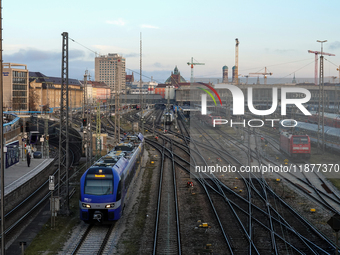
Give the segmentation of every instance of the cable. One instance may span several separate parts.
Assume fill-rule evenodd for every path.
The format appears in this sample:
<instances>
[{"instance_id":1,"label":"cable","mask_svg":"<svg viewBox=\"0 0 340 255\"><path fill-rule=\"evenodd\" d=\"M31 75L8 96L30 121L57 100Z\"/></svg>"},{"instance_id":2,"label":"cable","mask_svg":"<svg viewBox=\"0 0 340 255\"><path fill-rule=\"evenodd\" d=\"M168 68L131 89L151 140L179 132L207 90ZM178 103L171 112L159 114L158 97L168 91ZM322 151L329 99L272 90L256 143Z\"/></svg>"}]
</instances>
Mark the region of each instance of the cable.
<instances>
[{"instance_id":1,"label":"cable","mask_svg":"<svg viewBox=\"0 0 340 255\"><path fill-rule=\"evenodd\" d=\"M307 61L305 60L309 60L312 58L307 58L309 59L305 59L293 61L282 63L270 65L266 66L269 67L282 65L289 64L298 62ZM240 72L244 71L251 70L259 68L260 67L255 67L257 68L252 68L240 70ZM262 67L260 70L261 70L264 68Z\"/></svg>"},{"instance_id":2,"label":"cable","mask_svg":"<svg viewBox=\"0 0 340 255\"><path fill-rule=\"evenodd\" d=\"M160 82L152 78L142 74L142 76L151 80L153 80L159 83L163 83L161 82ZM135 73L140 74L140 73L131 69L125 67L125 69L131 71Z\"/></svg>"},{"instance_id":3,"label":"cable","mask_svg":"<svg viewBox=\"0 0 340 255\"><path fill-rule=\"evenodd\" d=\"M313 61L302 67L296 70L285 76L273 81L273 83L289 76L293 74L294 73L295 73L300 70L313 63L315 63L315 60L313 60Z\"/></svg>"},{"instance_id":4,"label":"cable","mask_svg":"<svg viewBox=\"0 0 340 255\"><path fill-rule=\"evenodd\" d=\"M338 68L340 66L337 65L325 58L325 60L332 64Z\"/></svg>"},{"instance_id":5,"label":"cable","mask_svg":"<svg viewBox=\"0 0 340 255\"><path fill-rule=\"evenodd\" d=\"M96 54L96 56L99 55L98 53L83 45L73 39L69 37L68 36L69 39L75 43L76 43L87 49L92 52Z\"/></svg>"},{"instance_id":6,"label":"cable","mask_svg":"<svg viewBox=\"0 0 340 255\"><path fill-rule=\"evenodd\" d=\"M75 43L76 43L90 51L96 54L96 56L99 55L98 53L85 46L80 43L69 37L68 37L69 39ZM163 83L158 81L154 79L153 79L150 77L143 75L142 76L151 80L153 80L157 82L158 83ZM126 70L129 70L138 74L140 74L140 73L131 69L125 67Z\"/></svg>"}]
</instances>

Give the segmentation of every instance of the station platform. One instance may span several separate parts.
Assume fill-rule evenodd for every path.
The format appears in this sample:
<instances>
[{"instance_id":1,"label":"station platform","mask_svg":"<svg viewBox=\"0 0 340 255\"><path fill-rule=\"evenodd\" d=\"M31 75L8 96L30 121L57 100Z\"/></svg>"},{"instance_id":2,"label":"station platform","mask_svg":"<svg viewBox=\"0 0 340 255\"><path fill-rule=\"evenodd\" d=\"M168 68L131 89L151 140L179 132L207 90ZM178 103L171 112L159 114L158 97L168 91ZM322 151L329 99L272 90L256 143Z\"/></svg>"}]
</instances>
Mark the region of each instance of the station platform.
<instances>
[{"instance_id":1,"label":"station platform","mask_svg":"<svg viewBox=\"0 0 340 255\"><path fill-rule=\"evenodd\" d=\"M41 158L43 159L37 158L32 158L30 163L30 167L27 166L27 161L25 160L20 159L20 160L17 164L13 165L10 167L5 169L5 176L4 180L5 188L5 196L13 191L38 174L48 166L54 159L52 158Z\"/></svg>"}]
</instances>

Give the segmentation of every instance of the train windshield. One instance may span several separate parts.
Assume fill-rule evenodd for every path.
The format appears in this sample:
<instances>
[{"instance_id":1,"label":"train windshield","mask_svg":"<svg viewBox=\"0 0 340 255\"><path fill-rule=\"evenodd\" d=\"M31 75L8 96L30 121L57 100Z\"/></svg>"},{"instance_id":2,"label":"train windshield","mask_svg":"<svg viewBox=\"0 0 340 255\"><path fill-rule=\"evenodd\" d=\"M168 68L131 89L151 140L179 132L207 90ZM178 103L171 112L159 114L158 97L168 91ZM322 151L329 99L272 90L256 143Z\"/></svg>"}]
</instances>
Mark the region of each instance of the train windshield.
<instances>
[{"instance_id":1,"label":"train windshield","mask_svg":"<svg viewBox=\"0 0 340 255\"><path fill-rule=\"evenodd\" d=\"M308 137L293 137L293 144L308 144Z\"/></svg>"},{"instance_id":2,"label":"train windshield","mask_svg":"<svg viewBox=\"0 0 340 255\"><path fill-rule=\"evenodd\" d=\"M92 195L108 195L113 194L113 175L111 174L89 174L86 176L85 185L85 191L84 189L85 194Z\"/></svg>"}]
</instances>

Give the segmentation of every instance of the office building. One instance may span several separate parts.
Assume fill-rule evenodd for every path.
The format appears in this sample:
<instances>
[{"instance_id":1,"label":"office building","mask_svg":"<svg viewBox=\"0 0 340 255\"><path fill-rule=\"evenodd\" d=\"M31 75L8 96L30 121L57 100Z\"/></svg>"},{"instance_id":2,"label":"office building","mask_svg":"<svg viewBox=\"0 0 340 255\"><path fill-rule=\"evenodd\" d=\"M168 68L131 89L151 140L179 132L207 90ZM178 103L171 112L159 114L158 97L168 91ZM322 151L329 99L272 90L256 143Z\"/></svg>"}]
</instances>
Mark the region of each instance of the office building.
<instances>
[{"instance_id":1,"label":"office building","mask_svg":"<svg viewBox=\"0 0 340 255\"><path fill-rule=\"evenodd\" d=\"M115 93L119 83L120 85L120 92L124 94L125 92L126 77L125 68L125 58L115 53L110 53L107 55L101 55L95 58L95 81L103 82L109 86L111 90L111 94Z\"/></svg>"}]
</instances>

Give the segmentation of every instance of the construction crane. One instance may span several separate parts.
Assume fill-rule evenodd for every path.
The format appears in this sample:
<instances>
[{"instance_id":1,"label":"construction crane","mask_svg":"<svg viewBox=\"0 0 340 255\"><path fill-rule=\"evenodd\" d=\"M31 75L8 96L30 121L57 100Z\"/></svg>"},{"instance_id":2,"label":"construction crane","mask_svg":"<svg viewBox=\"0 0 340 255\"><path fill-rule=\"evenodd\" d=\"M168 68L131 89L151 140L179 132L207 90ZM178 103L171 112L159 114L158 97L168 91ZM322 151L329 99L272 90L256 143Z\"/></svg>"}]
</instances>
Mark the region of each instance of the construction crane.
<instances>
[{"instance_id":1,"label":"construction crane","mask_svg":"<svg viewBox=\"0 0 340 255\"><path fill-rule=\"evenodd\" d=\"M340 83L340 65L338 69L337 67L337 71L339 71L339 85Z\"/></svg>"},{"instance_id":2,"label":"construction crane","mask_svg":"<svg viewBox=\"0 0 340 255\"><path fill-rule=\"evenodd\" d=\"M337 76L326 76L323 78L331 78L332 80L332 82L331 81L331 80L328 81L331 83L336 83L335 82L335 78L336 80Z\"/></svg>"},{"instance_id":3,"label":"construction crane","mask_svg":"<svg viewBox=\"0 0 340 255\"><path fill-rule=\"evenodd\" d=\"M193 70L193 66L196 65L205 65L205 63L194 63L193 60L193 56L191 59L191 62L187 62L188 65L191 65L191 76L190 83L191 87L194 81Z\"/></svg>"},{"instance_id":4,"label":"construction crane","mask_svg":"<svg viewBox=\"0 0 340 255\"><path fill-rule=\"evenodd\" d=\"M238 49L239 41L237 37L235 40L236 41L235 50L235 71L234 78L235 76L235 81L234 81L237 86L238 84L238 80L239 82L238 75Z\"/></svg>"},{"instance_id":5,"label":"construction crane","mask_svg":"<svg viewBox=\"0 0 340 255\"><path fill-rule=\"evenodd\" d=\"M331 56L335 56L335 54L327 53L318 51L314 51L308 50L308 53L314 53L315 55L315 85L319 84L318 83L317 79L318 69L318 54L326 55Z\"/></svg>"},{"instance_id":6,"label":"construction crane","mask_svg":"<svg viewBox=\"0 0 340 255\"><path fill-rule=\"evenodd\" d=\"M268 72L267 73L267 69L265 66L265 72L261 73L260 72L254 73L249 73L249 75L258 75L256 76L260 75L264 75L264 84L267 84L267 75L271 75L274 73Z\"/></svg>"}]
</instances>

